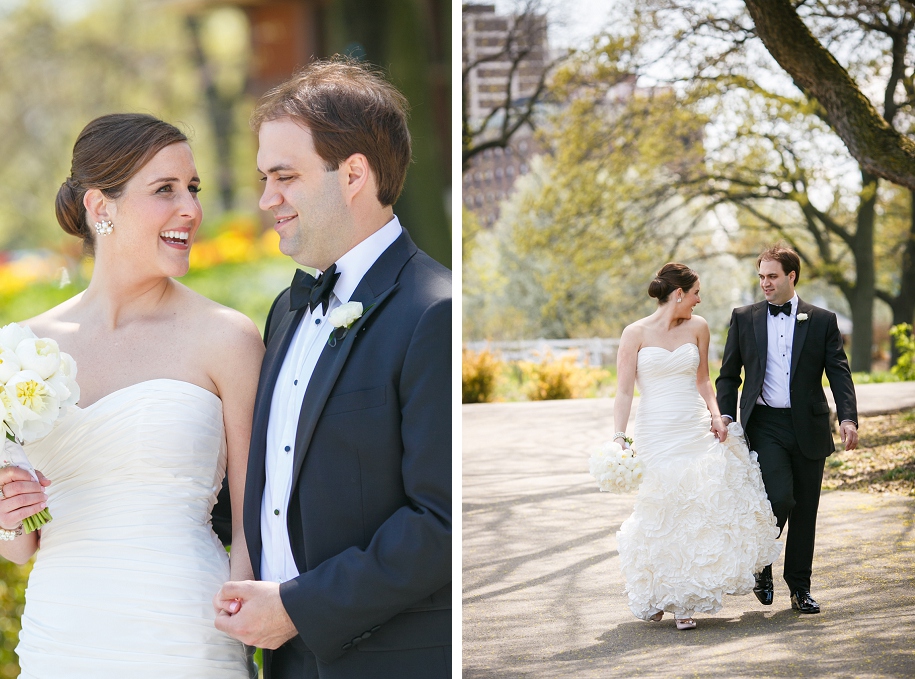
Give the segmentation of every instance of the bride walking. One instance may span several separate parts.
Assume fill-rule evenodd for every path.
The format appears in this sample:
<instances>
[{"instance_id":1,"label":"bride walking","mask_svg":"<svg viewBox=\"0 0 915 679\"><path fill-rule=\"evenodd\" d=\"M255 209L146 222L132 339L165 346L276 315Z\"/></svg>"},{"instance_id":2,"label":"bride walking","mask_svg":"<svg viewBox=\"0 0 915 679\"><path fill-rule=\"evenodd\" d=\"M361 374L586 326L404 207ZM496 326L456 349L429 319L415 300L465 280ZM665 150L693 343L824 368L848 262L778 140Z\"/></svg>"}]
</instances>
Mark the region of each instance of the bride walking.
<instances>
[{"instance_id":1,"label":"bride walking","mask_svg":"<svg viewBox=\"0 0 915 679\"><path fill-rule=\"evenodd\" d=\"M658 310L624 329L617 356L618 388L614 404L615 440L624 446L635 384L639 385L640 397L633 442L645 470L632 515L622 525L617 534L620 560L631 611L642 620L660 621L665 611L673 613L678 629L695 629L694 614L720 611L724 594L748 594L755 585L754 574L777 557L781 546L775 541L778 531L764 488L755 453L748 452L739 425L724 426L710 381L708 364L709 330L706 320L691 313L700 300L699 275L683 264L667 263L649 285L649 295L658 300Z\"/></svg>"},{"instance_id":2,"label":"bride walking","mask_svg":"<svg viewBox=\"0 0 915 679\"><path fill-rule=\"evenodd\" d=\"M90 121L75 143L71 174L58 191L57 214L63 230L80 238L96 260L89 288L60 305L24 323L40 336L52 338L77 361L80 399L48 436L26 447L31 462L52 481L34 484L25 472L12 466L0 469L0 525L6 532L0 555L22 564L39 550L28 584L18 651L23 679L85 678L247 678L250 671L243 645L215 628L211 599L226 580L252 578L241 526L243 490L255 392L264 347L254 324L241 314L214 303L172 279L187 273L189 252L202 217L198 194L200 182L186 136L173 126L146 114L115 114ZM210 514L227 469L233 505L233 546L231 563L210 524ZM54 519L39 531L23 535L16 524L47 502Z\"/></svg>"}]
</instances>

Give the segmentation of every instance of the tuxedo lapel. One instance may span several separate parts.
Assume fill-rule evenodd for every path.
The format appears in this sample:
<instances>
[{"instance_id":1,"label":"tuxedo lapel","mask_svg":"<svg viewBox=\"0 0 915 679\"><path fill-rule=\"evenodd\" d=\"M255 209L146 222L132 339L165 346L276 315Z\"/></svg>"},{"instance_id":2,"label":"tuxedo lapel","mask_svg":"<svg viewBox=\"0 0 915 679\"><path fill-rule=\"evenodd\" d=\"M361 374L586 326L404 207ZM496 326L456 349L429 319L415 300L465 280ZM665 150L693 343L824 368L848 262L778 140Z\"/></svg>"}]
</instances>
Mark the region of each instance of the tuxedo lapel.
<instances>
[{"instance_id":1,"label":"tuxedo lapel","mask_svg":"<svg viewBox=\"0 0 915 679\"><path fill-rule=\"evenodd\" d=\"M297 430L292 482L295 486L314 432L326 402L355 343L362 340L360 334L369 318L378 311L384 302L398 287L397 278L404 265L418 251L404 229L401 235L377 260L359 283L350 300L362 302L364 313L348 330L344 338L336 342L335 346L325 345L308 385L299 418Z\"/></svg>"},{"instance_id":2,"label":"tuxedo lapel","mask_svg":"<svg viewBox=\"0 0 915 679\"><path fill-rule=\"evenodd\" d=\"M794 332L790 373L790 379L793 380L800 357L801 350L805 341L810 323L811 306L799 298L797 314L806 313L809 318L804 321L796 321Z\"/></svg>"},{"instance_id":3,"label":"tuxedo lapel","mask_svg":"<svg viewBox=\"0 0 915 679\"><path fill-rule=\"evenodd\" d=\"M252 425L252 444L250 448L245 493L244 526L247 544L252 557L252 564L256 578L260 579L260 554L262 543L260 528L260 510L265 482L265 461L267 428L275 385L289 347L296 330L305 312L305 308L287 312L269 341L262 366L255 406L255 413Z\"/></svg>"},{"instance_id":4,"label":"tuxedo lapel","mask_svg":"<svg viewBox=\"0 0 915 679\"><path fill-rule=\"evenodd\" d=\"M765 376L767 367L768 345L768 326L767 322L768 306L768 302L764 301L753 306L753 324L761 375Z\"/></svg>"}]
</instances>

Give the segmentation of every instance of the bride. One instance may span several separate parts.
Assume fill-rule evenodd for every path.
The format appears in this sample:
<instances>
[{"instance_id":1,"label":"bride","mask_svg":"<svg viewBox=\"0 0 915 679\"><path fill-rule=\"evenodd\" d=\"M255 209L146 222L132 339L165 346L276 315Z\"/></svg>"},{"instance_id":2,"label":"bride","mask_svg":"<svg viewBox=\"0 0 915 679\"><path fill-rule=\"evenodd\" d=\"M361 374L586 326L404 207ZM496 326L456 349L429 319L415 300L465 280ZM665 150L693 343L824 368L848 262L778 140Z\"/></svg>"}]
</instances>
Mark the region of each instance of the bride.
<instances>
[{"instance_id":1,"label":"bride","mask_svg":"<svg viewBox=\"0 0 915 679\"><path fill-rule=\"evenodd\" d=\"M739 425L724 426L708 373L709 326L704 319L691 313L700 300L699 276L683 264L666 263L649 286L649 296L659 299L657 311L624 329L618 352L618 389L614 404L615 440L626 447L625 434L631 408L634 384L639 384L640 400L633 441L645 471L633 512L617 533L619 554L631 611L640 619L660 621L665 611L674 613L677 629L695 629L694 614L718 612L724 594L747 594L756 583L753 574L776 559L781 546L775 541L778 531L764 488L755 453L748 452Z\"/></svg>"},{"instance_id":2,"label":"bride","mask_svg":"<svg viewBox=\"0 0 915 679\"><path fill-rule=\"evenodd\" d=\"M200 183L190 147L182 131L147 114L106 115L89 123L75 142L70 176L62 185L57 196L57 219L66 232L79 237L96 260L89 288L60 305L24 323L40 337L51 337L77 361L80 401L46 438L25 447L31 462L50 479L35 483L18 467L0 468L0 526L16 538L0 543L1 556L22 564L38 551L27 589L18 653L24 679L146 677L242 678L251 676L244 646L215 629L211 599L227 579L253 579L241 526L244 479L256 384L264 348L254 324L241 314L210 301L172 279L187 273L189 251L203 216L197 195ZM227 469L233 507L232 562L210 526L210 514ZM54 518L38 532L22 535L16 524L46 503Z\"/></svg>"}]
</instances>

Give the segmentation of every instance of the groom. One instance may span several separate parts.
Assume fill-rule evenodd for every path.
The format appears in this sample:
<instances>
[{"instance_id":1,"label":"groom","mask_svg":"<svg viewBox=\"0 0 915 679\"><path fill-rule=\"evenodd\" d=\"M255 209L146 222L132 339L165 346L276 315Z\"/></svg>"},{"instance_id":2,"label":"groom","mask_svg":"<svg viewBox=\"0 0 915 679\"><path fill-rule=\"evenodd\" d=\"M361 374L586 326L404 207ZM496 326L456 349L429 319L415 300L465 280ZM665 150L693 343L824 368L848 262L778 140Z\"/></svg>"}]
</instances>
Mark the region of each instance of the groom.
<instances>
[{"instance_id":1,"label":"groom","mask_svg":"<svg viewBox=\"0 0 915 679\"><path fill-rule=\"evenodd\" d=\"M766 491L780 530L790 522L785 553L784 578L790 588L792 609L812 615L821 611L810 592L817 512L825 460L834 450L827 402L821 383L825 371L836 404L842 440L847 451L857 447L857 417L855 392L835 314L800 300L794 291L800 275L800 258L794 250L777 245L762 252L756 262L765 301L733 310L719 377L716 382L718 405L723 416L733 420L741 381L741 367L745 376L740 402L740 417L752 449L757 452ZM774 594L771 563L756 576L755 594L763 605L771 605Z\"/></svg>"},{"instance_id":2,"label":"groom","mask_svg":"<svg viewBox=\"0 0 915 679\"><path fill-rule=\"evenodd\" d=\"M320 272L316 280L300 270L270 310L265 336L267 348L256 401L244 504L244 529L256 581L226 583L214 599L218 628L248 644L263 648L266 678L450 677L451 609L451 272L416 248L392 211L412 157L405 99L390 83L360 62L337 58L312 64L263 97L251 120L260 140L257 162L265 184L260 207L273 213L282 253Z\"/></svg>"}]
</instances>

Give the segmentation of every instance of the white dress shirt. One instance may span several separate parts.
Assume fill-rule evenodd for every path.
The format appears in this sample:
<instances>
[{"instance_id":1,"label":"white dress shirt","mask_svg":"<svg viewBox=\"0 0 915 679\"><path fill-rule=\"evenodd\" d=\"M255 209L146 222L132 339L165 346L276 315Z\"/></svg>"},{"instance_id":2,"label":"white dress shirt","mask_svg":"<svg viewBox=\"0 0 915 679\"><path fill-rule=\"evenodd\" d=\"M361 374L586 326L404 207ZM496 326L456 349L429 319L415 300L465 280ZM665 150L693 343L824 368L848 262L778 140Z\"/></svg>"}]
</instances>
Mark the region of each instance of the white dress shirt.
<instances>
[{"instance_id":1,"label":"white dress shirt","mask_svg":"<svg viewBox=\"0 0 915 679\"><path fill-rule=\"evenodd\" d=\"M364 276L379 257L401 234L402 228L396 215L391 221L338 259L336 263L340 275L335 284L326 315L320 305L313 311L306 311L293 337L277 379L271 403L267 433L266 460L266 479L261 508L262 555L261 560L261 579L266 581L285 582L299 575L292 553L288 533L288 507L291 494L296 435L299 416L312 374L332 329L326 321L327 316L340 305L347 303Z\"/></svg>"},{"instance_id":2,"label":"white dress shirt","mask_svg":"<svg viewBox=\"0 0 915 679\"><path fill-rule=\"evenodd\" d=\"M798 304L798 297L796 293L791 299L791 316L780 313L774 317L766 305L768 339L766 371L762 391L756 403L776 408L791 408L790 381L792 351Z\"/></svg>"}]
</instances>

